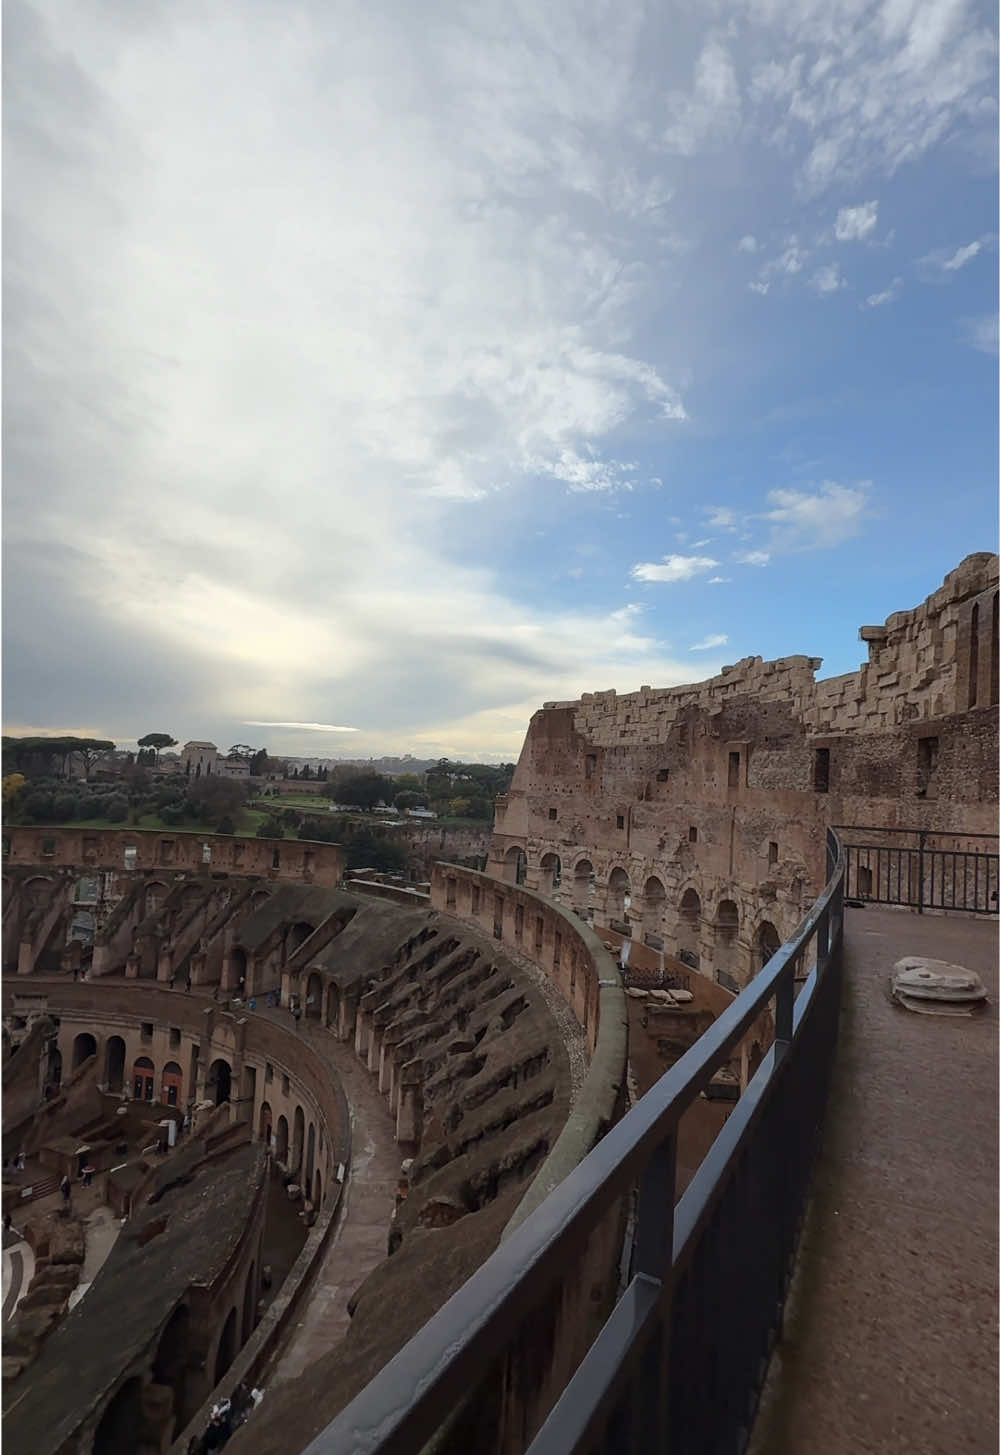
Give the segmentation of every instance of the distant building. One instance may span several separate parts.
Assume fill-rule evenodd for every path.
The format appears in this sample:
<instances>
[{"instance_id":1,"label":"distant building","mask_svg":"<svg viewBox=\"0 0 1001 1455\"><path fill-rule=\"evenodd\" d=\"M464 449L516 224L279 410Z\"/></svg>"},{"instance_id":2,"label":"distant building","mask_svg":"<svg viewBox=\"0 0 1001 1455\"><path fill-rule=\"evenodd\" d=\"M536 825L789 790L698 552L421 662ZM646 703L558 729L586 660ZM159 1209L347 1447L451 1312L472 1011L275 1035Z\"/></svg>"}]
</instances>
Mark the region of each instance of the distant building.
<instances>
[{"instance_id":1,"label":"distant building","mask_svg":"<svg viewBox=\"0 0 1001 1455\"><path fill-rule=\"evenodd\" d=\"M192 740L184 744L181 753L181 769L187 776L198 777L215 772L220 759L219 750L215 744L205 741Z\"/></svg>"}]
</instances>

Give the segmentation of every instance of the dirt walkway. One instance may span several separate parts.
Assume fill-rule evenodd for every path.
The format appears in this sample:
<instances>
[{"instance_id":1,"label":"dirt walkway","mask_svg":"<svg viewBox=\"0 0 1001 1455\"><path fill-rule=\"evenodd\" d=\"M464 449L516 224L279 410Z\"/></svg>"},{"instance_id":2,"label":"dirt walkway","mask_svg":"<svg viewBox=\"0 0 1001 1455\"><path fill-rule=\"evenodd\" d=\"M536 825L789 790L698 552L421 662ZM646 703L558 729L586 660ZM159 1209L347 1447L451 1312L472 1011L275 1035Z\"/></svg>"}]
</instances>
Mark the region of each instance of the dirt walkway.
<instances>
[{"instance_id":1,"label":"dirt walkway","mask_svg":"<svg viewBox=\"0 0 1001 1455\"><path fill-rule=\"evenodd\" d=\"M871 908L847 911L846 978L839 1047L825 1137L782 1341L773 1361L750 1455L909 1455L996 1454L998 1447L997 1301L998 1297L998 923L907 914ZM887 985L892 963L909 952L945 959L979 971L989 989L991 1006L981 1018L951 1020L899 1011L889 1001Z\"/></svg>"}]
</instances>

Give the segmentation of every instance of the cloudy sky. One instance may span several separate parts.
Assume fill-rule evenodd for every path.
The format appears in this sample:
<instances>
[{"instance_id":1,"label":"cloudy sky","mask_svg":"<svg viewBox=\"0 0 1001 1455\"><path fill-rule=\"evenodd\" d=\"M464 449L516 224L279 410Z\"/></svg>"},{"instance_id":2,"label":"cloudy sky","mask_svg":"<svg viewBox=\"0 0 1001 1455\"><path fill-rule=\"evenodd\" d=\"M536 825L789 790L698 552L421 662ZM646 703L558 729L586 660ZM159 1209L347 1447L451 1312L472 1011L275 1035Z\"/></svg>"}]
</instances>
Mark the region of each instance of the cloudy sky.
<instances>
[{"instance_id":1,"label":"cloudy sky","mask_svg":"<svg viewBox=\"0 0 1001 1455\"><path fill-rule=\"evenodd\" d=\"M964 555L996 544L997 242L994 6L972 0L573 0L366 0L7 0L4 9L4 730L92 731L126 741L151 730L315 755L516 756L529 715L543 700L696 680L745 655L818 654L826 674L852 670L864 655L856 628L921 601Z\"/></svg>"}]
</instances>

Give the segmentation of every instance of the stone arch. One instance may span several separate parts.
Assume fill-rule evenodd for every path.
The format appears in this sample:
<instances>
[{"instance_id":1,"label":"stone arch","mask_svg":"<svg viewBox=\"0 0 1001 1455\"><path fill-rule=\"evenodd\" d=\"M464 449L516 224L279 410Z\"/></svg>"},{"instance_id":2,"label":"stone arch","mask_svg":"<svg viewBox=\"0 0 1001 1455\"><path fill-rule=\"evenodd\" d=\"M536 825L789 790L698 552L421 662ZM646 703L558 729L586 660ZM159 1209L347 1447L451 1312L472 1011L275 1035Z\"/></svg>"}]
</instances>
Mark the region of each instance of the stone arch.
<instances>
[{"instance_id":1,"label":"stone arch","mask_svg":"<svg viewBox=\"0 0 1001 1455\"><path fill-rule=\"evenodd\" d=\"M216 1106L222 1105L230 1100L232 1077L232 1069L229 1062L224 1058L219 1057L212 1062L209 1070L208 1085L214 1092L214 1101Z\"/></svg>"},{"instance_id":2,"label":"stone arch","mask_svg":"<svg viewBox=\"0 0 1001 1455\"><path fill-rule=\"evenodd\" d=\"M286 1163L288 1156L289 1135L287 1118L280 1114L277 1124L275 1140L275 1155L278 1162Z\"/></svg>"},{"instance_id":3,"label":"stone arch","mask_svg":"<svg viewBox=\"0 0 1001 1455\"><path fill-rule=\"evenodd\" d=\"M572 892L573 906L579 915L589 921L593 918L593 908L595 877L594 867L590 859L584 858L574 864Z\"/></svg>"},{"instance_id":4,"label":"stone arch","mask_svg":"<svg viewBox=\"0 0 1001 1455\"><path fill-rule=\"evenodd\" d=\"M334 980L329 979L326 987L325 1010L323 1019L326 1026L337 1030L339 1026L340 1016L340 991Z\"/></svg>"},{"instance_id":5,"label":"stone arch","mask_svg":"<svg viewBox=\"0 0 1001 1455\"><path fill-rule=\"evenodd\" d=\"M144 1054L135 1059L132 1070L133 1086L133 1099L152 1102L154 1098L155 1084L155 1068L152 1059Z\"/></svg>"},{"instance_id":6,"label":"stone arch","mask_svg":"<svg viewBox=\"0 0 1001 1455\"><path fill-rule=\"evenodd\" d=\"M313 971L308 974L305 987L304 1012L307 1018L321 1020L323 1005L323 980L318 971Z\"/></svg>"},{"instance_id":7,"label":"stone arch","mask_svg":"<svg viewBox=\"0 0 1001 1455\"><path fill-rule=\"evenodd\" d=\"M241 987L245 984L248 964L248 957L246 949L242 946L234 945L230 951L230 964L231 984L237 987Z\"/></svg>"},{"instance_id":8,"label":"stone arch","mask_svg":"<svg viewBox=\"0 0 1001 1455\"><path fill-rule=\"evenodd\" d=\"M35 908L46 904L53 889L53 881L49 878L42 876L35 876L25 882L23 894L26 900Z\"/></svg>"},{"instance_id":9,"label":"stone arch","mask_svg":"<svg viewBox=\"0 0 1001 1455\"><path fill-rule=\"evenodd\" d=\"M519 885L524 884L527 860L524 849L517 845L511 845L505 854L503 877L505 881Z\"/></svg>"},{"instance_id":10,"label":"stone arch","mask_svg":"<svg viewBox=\"0 0 1001 1455\"><path fill-rule=\"evenodd\" d=\"M713 961L717 981L731 991L736 991L739 987L741 979L746 977L745 965L737 962L737 941L740 927L738 906L733 899L724 898L719 901L713 923Z\"/></svg>"},{"instance_id":11,"label":"stone arch","mask_svg":"<svg viewBox=\"0 0 1001 1455\"><path fill-rule=\"evenodd\" d=\"M627 901L631 896L631 886L629 876L626 870L620 866L614 866L609 875L606 902L606 915L609 921L614 920L622 924L628 924L628 910Z\"/></svg>"},{"instance_id":12,"label":"stone arch","mask_svg":"<svg viewBox=\"0 0 1001 1455\"><path fill-rule=\"evenodd\" d=\"M301 1171L304 1146L305 1124L304 1112L301 1105L297 1105L294 1112L293 1129L292 1154L291 1164L296 1173Z\"/></svg>"},{"instance_id":13,"label":"stone arch","mask_svg":"<svg viewBox=\"0 0 1001 1455\"><path fill-rule=\"evenodd\" d=\"M251 896L251 900L252 910L257 910L261 905L269 900L271 896L269 891L265 889L256 889Z\"/></svg>"},{"instance_id":14,"label":"stone arch","mask_svg":"<svg viewBox=\"0 0 1001 1455\"><path fill-rule=\"evenodd\" d=\"M300 921L292 925L286 933L285 940L285 957L286 963L291 960L297 951L314 932L314 926L304 921Z\"/></svg>"},{"instance_id":15,"label":"stone arch","mask_svg":"<svg viewBox=\"0 0 1001 1455\"><path fill-rule=\"evenodd\" d=\"M161 1100L171 1107L176 1107L181 1105L183 1101L183 1074L181 1066L175 1061L169 1061L165 1064L161 1077L162 1092Z\"/></svg>"},{"instance_id":16,"label":"stone arch","mask_svg":"<svg viewBox=\"0 0 1001 1455\"><path fill-rule=\"evenodd\" d=\"M666 904L666 890L660 878L656 876L650 876L644 885L642 923L644 934L659 937L662 933L664 911Z\"/></svg>"},{"instance_id":17,"label":"stone arch","mask_svg":"<svg viewBox=\"0 0 1001 1455\"><path fill-rule=\"evenodd\" d=\"M174 1434L179 1433L187 1421L186 1379L189 1354L190 1316L188 1306L182 1303L175 1308L161 1334L152 1366L152 1377L154 1382L172 1389L174 1396Z\"/></svg>"},{"instance_id":18,"label":"stone arch","mask_svg":"<svg viewBox=\"0 0 1001 1455\"><path fill-rule=\"evenodd\" d=\"M117 1035L111 1035L106 1043L104 1080L110 1091L122 1091L124 1083L126 1044L124 1038Z\"/></svg>"},{"instance_id":19,"label":"stone arch","mask_svg":"<svg viewBox=\"0 0 1001 1455\"><path fill-rule=\"evenodd\" d=\"M263 1101L260 1109L258 1127L259 1138L267 1145L271 1144L272 1126L272 1110L270 1105L267 1101Z\"/></svg>"},{"instance_id":20,"label":"stone arch","mask_svg":"<svg viewBox=\"0 0 1001 1455\"><path fill-rule=\"evenodd\" d=\"M545 894L553 894L559 889L562 878L562 864L559 855L553 852L546 852L540 862L540 891Z\"/></svg>"},{"instance_id":21,"label":"stone arch","mask_svg":"<svg viewBox=\"0 0 1001 1455\"><path fill-rule=\"evenodd\" d=\"M781 938L775 926L769 920L765 920L759 925L755 939L756 963L753 969L758 970L762 969L781 946Z\"/></svg>"},{"instance_id":22,"label":"stone arch","mask_svg":"<svg viewBox=\"0 0 1001 1455\"><path fill-rule=\"evenodd\" d=\"M242 1338L241 1343L245 1344L253 1332L256 1320L257 1290L257 1277L256 1262L252 1261L249 1269L244 1292Z\"/></svg>"},{"instance_id":23,"label":"stone arch","mask_svg":"<svg viewBox=\"0 0 1001 1455\"><path fill-rule=\"evenodd\" d=\"M306 1152L304 1176L302 1180L305 1194L308 1196L311 1189L315 1164L316 1135L314 1123L310 1122L306 1142Z\"/></svg>"},{"instance_id":24,"label":"stone arch","mask_svg":"<svg viewBox=\"0 0 1001 1455\"><path fill-rule=\"evenodd\" d=\"M160 881L153 880L146 884L143 893L143 916L147 917L158 912L162 907L170 891L168 885Z\"/></svg>"},{"instance_id":25,"label":"stone arch","mask_svg":"<svg viewBox=\"0 0 1001 1455\"><path fill-rule=\"evenodd\" d=\"M224 1377L234 1359L237 1349L237 1310L235 1306L230 1309L218 1341L214 1370L214 1384L218 1384Z\"/></svg>"},{"instance_id":26,"label":"stone arch","mask_svg":"<svg viewBox=\"0 0 1001 1455\"><path fill-rule=\"evenodd\" d=\"M700 897L695 887L689 887L683 893L679 904L678 938L679 957L697 969L699 964L699 947L702 917L702 906Z\"/></svg>"},{"instance_id":27,"label":"stone arch","mask_svg":"<svg viewBox=\"0 0 1001 1455\"><path fill-rule=\"evenodd\" d=\"M737 905L733 900L725 898L718 903L714 924L714 932L717 943L730 944L736 940L739 930L739 913Z\"/></svg>"},{"instance_id":28,"label":"stone arch","mask_svg":"<svg viewBox=\"0 0 1001 1455\"><path fill-rule=\"evenodd\" d=\"M108 1403L95 1432L92 1447L92 1455L133 1455L139 1444L142 1409L142 1379L134 1375L122 1384Z\"/></svg>"},{"instance_id":29,"label":"stone arch","mask_svg":"<svg viewBox=\"0 0 1001 1455\"><path fill-rule=\"evenodd\" d=\"M93 1034L86 1032L81 1032L75 1036L73 1043L72 1060L72 1070L76 1071L87 1060L97 1052L97 1041Z\"/></svg>"}]
</instances>

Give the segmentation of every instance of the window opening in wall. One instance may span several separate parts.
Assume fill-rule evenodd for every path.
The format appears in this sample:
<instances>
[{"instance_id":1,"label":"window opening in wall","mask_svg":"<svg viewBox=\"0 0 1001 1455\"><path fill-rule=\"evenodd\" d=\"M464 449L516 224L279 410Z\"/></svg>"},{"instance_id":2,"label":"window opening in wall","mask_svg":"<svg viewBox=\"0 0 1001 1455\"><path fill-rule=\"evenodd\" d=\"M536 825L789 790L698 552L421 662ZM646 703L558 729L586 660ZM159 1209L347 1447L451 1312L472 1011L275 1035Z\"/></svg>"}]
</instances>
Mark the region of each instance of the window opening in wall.
<instances>
[{"instance_id":1,"label":"window opening in wall","mask_svg":"<svg viewBox=\"0 0 1001 1455\"><path fill-rule=\"evenodd\" d=\"M696 826L690 826L688 832L688 839L690 843L696 843L698 840L698 830Z\"/></svg>"},{"instance_id":2,"label":"window opening in wall","mask_svg":"<svg viewBox=\"0 0 1001 1455\"><path fill-rule=\"evenodd\" d=\"M141 1026L141 1038L143 1042L152 1042L154 1027L153 1023L147 1023L143 1022Z\"/></svg>"},{"instance_id":3,"label":"window opening in wall","mask_svg":"<svg viewBox=\"0 0 1001 1455\"><path fill-rule=\"evenodd\" d=\"M768 863L771 865L777 864L779 856L779 847L777 841L770 841L768 847Z\"/></svg>"},{"instance_id":4,"label":"window opening in wall","mask_svg":"<svg viewBox=\"0 0 1001 1455\"><path fill-rule=\"evenodd\" d=\"M480 904L480 885L474 884L471 890L471 911L474 915L479 912Z\"/></svg>"},{"instance_id":5,"label":"window opening in wall","mask_svg":"<svg viewBox=\"0 0 1001 1455\"><path fill-rule=\"evenodd\" d=\"M656 781L659 783L665 783L669 781L669 768L662 768L656 772Z\"/></svg>"},{"instance_id":6,"label":"window opening in wall","mask_svg":"<svg viewBox=\"0 0 1001 1455\"><path fill-rule=\"evenodd\" d=\"M269 1083L273 1082L274 1076L274 1069L272 1063L266 1061L265 1066L265 1082Z\"/></svg>"},{"instance_id":7,"label":"window opening in wall","mask_svg":"<svg viewBox=\"0 0 1001 1455\"><path fill-rule=\"evenodd\" d=\"M137 858L137 847L134 845L128 845L124 847L124 866L126 870L131 870L136 868Z\"/></svg>"},{"instance_id":8,"label":"window opening in wall","mask_svg":"<svg viewBox=\"0 0 1001 1455\"><path fill-rule=\"evenodd\" d=\"M280 869L280 851L278 847L275 847L272 856L272 869Z\"/></svg>"},{"instance_id":9,"label":"window opening in wall","mask_svg":"<svg viewBox=\"0 0 1001 1455\"><path fill-rule=\"evenodd\" d=\"M173 1027L169 1027L169 1045L171 1049L175 1049L180 1046L181 1038L181 1033L179 1028Z\"/></svg>"},{"instance_id":10,"label":"window opening in wall","mask_svg":"<svg viewBox=\"0 0 1001 1455\"><path fill-rule=\"evenodd\" d=\"M970 628L968 707L972 708L976 706L978 693L979 624L979 604L975 604L972 610Z\"/></svg>"},{"instance_id":11,"label":"window opening in wall","mask_svg":"<svg viewBox=\"0 0 1001 1455\"><path fill-rule=\"evenodd\" d=\"M933 790L933 781L939 753L939 740L937 736L929 736L918 739L917 790L918 796L928 796Z\"/></svg>"},{"instance_id":12,"label":"window opening in wall","mask_svg":"<svg viewBox=\"0 0 1001 1455\"><path fill-rule=\"evenodd\" d=\"M830 750L825 748L814 749L813 786L816 792L828 792L830 779Z\"/></svg>"},{"instance_id":13,"label":"window opening in wall","mask_svg":"<svg viewBox=\"0 0 1001 1455\"><path fill-rule=\"evenodd\" d=\"M202 863L210 863L212 858L212 851L211 846L208 842L203 842L202 847Z\"/></svg>"},{"instance_id":14,"label":"window opening in wall","mask_svg":"<svg viewBox=\"0 0 1001 1455\"><path fill-rule=\"evenodd\" d=\"M616 828L620 830L624 829L625 822L624 815L617 815L616 820Z\"/></svg>"},{"instance_id":15,"label":"window opening in wall","mask_svg":"<svg viewBox=\"0 0 1001 1455\"><path fill-rule=\"evenodd\" d=\"M240 864L243 859L245 846L242 843L234 842L233 847L233 855L234 865Z\"/></svg>"},{"instance_id":16,"label":"window opening in wall","mask_svg":"<svg viewBox=\"0 0 1001 1455\"><path fill-rule=\"evenodd\" d=\"M288 1075L283 1074L282 1079L282 1091L283 1095L288 1096L290 1091L290 1081Z\"/></svg>"},{"instance_id":17,"label":"window opening in wall","mask_svg":"<svg viewBox=\"0 0 1001 1455\"><path fill-rule=\"evenodd\" d=\"M992 602L990 665L990 705L996 705L999 701L999 596L995 593Z\"/></svg>"},{"instance_id":18,"label":"window opening in wall","mask_svg":"<svg viewBox=\"0 0 1001 1455\"><path fill-rule=\"evenodd\" d=\"M728 787L735 788L739 786L740 776L740 751L735 752L730 752L728 758Z\"/></svg>"},{"instance_id":19,"label":"window opening in wall","mask_svg":"<svg viewBox=\"0 0 1001 1455\"><path fill-rule=\"evenodd\" d=\"M596 754L587 754L585 757L585 778L590 779L594 777L596 771L597 759Z\"/></svg>"},{"instance_id":20,"label":"window opening in wall","mask_svg":"<svg viewBox=\"0 0 1001 1455\"><path fill-rule=\"evenodd\" d=\"M46 837L42 839L41 853L44 857L53 857L55 853L55 840L51 837Z\"/></svg>"},{"instance_id":21,"label":"window opening in wall","mask_svg":"<svg viewBox=\"0 0 1001 1455\"><path fill-rule=\"evenodd\" d=\"M631 724L631 714L626 714L624 720L626 724Z\"/></svg>"},{"instance_id":22,"label":"window opening in wall","mask_svg":"<svg viewBox=\"0 0 1001 1455\"><path fill-rule=\"evenodd\" d=\"M549 820L554 822L557 818L557 808L554 807L550 807L548 812Z\"/></svg>"},{"instance_id":23,"label":"window opening in wall","mask_svg":"<svg viewBox=\"0 0 1001 1455\"><path fill-rule=\"evenodd\" d=\"M535 939L534 946L536 954L541 952L543 944L544 922L542 917L537 917L535 923Z\"/></svg>"}]
</instances>

